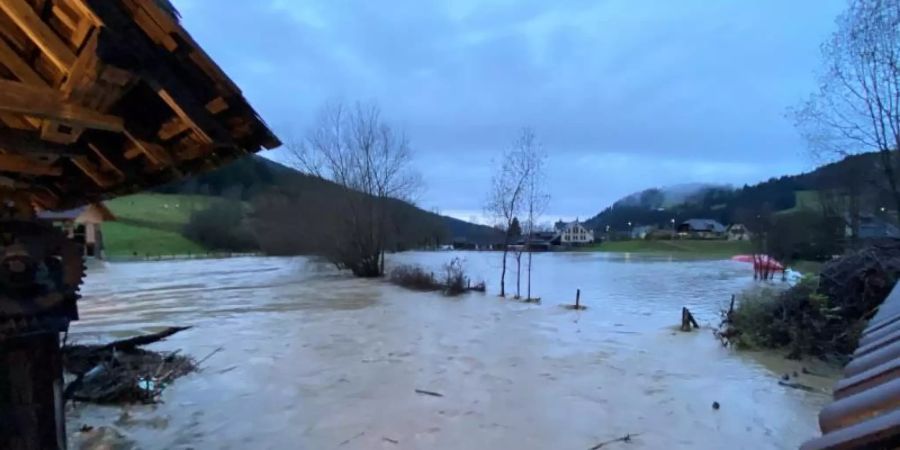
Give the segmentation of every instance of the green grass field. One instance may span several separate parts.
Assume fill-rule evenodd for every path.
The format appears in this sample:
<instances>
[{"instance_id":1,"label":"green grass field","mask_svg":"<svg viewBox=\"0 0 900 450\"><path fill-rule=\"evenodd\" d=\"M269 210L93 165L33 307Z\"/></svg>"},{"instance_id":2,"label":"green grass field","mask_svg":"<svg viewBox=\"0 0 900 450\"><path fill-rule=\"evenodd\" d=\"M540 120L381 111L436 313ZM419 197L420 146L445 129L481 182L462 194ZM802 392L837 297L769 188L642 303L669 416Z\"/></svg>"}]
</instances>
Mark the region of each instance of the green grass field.
<instances>
[{"instance_id":1,"label":"green grass field","mask_svg":"<svg viewBox=\"0 0 900 450\"><path fill-rule=\"evenodd\" d=\"M182 236L180 230L188 221L192 211L205 209L215 198L203 196L157 194L137 194L111 200L105 204L116 217L117 221L104 223L103 228L107 256L111 258L124 258L166 255L182 255L204 253L206 249Z\"/></svg>"},{"instance_id":2,"label":"green grass field","mask_svg":"<svg viewBox=\"0 0 900 450\"><path fill-rule=\"evenodd\" d=\"M669 254L690 257L728 257L738 254L748 253L752 251L751 243L746 241L701 240L629 240L605 242L585 249L587 251L613 252L630 253L646 253Z\"/></svg>"}]
</instances>

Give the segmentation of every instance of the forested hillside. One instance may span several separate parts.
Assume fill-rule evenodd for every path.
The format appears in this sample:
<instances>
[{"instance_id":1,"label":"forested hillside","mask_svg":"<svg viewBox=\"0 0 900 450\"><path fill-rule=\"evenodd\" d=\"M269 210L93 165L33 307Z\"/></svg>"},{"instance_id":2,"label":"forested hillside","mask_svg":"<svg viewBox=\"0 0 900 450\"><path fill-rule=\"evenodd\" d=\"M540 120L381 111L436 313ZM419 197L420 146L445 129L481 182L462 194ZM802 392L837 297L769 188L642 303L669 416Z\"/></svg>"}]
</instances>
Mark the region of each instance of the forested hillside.
<instances>
[{"instance_id":1,"label":"forested hillside","mask_svg":"<svg viewBox=\"0 0 900 450\"><path fill-rule=\"evenodd\" d=\"M250 203L256 211L254 217L256 221L272 219L277 211L272 211L274 197L300 197L307 199L319 198L333 203L335 196L351 195L348 190L329 181L302 173L291 168L259 156L249 156L217 170L156 189L160 193L215 196L234 201L238 200ZM460 220L426 211L406 202L395 200L392 205L398 219L399 234L407 238L408 242L398 243L401 248L426 244L450 243L456 237L479 243L490 243L499 240L499 232L489 227L473 224ZM291 226L286 215L281 226ZM266 224L271 228L280 228L275 224ZM268 216L262 218L264 208ZM302 239L302 232L294 238Z\"/></svg>"},{"instance_id":2,"label":"forested hillside","mask_svg":"<svg viewBox=\"0 0 900 450\"><path fill-rule=\"evenodd\" d=\"M878 154L868 153L848 157L838 162L825 165L807 173L774 178L758 184L735 189L721 186L702 187L678 204L666 204L660 189L654 188L627 197L615 203L587 221L588 225L599 231L605 231L607 226L610 230L623 232L637 225L653 225L662 228L671 227L673 218L677 223L690 218L711 218L726 224L740 221L742 215L764 211L773 212L789 210L796 207L797 192L802 192L801 198L815 198L820 195L858 196L862 210L876 208L880 203L889 204L884 191L879 184Z\"/></svg>"}]
</instances>

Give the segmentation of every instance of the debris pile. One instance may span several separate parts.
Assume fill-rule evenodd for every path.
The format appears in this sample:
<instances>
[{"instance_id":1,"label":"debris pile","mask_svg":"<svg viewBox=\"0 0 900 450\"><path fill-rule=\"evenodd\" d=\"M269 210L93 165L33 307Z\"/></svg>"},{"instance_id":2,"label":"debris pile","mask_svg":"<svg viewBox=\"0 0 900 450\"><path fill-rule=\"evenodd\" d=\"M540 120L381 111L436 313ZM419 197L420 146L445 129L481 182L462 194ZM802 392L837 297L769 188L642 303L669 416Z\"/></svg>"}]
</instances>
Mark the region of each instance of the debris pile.
<instances>
[{"instance_id":1,"label":"debris pile","mask_svg":"<svg viewBox=\"0 0 900 450\"><path fill-rule=\"evenodd\" d=\"M182 355L177 351L165 353L153 352L138 347L161 340L190 327L172 327L157 333L139 336L102 345L71 345L63 347L63 363L65 371L75 378L65 386L65 399L105 404L122 403L154 403L158 401L163 389L175 379L197 370L198 365L192 358Z\"/></svg>"},{"instance_id":2,"label":"debris pile","mask_svg":"<svg viewBox=\"0 0 900 450\"><path fill-rule=\"evenodd\" d=\"M874 243L863 249L827 263L820 272L819 291L831 300L833 306L841 309L841 316L870 319L892 289L900 273L900 240L882 240Z\"/></svg>"},{"instance_id":3,"label":"debris pile","mask_svg":"<svg viewBox=\"0 0 900 450\"><path fill-rule=\"evenodd\" d=\"M818 277L806 277L790 289L779 291L770 289L745 293L736 306L722 313L723 318L718 335L725 344L754 348L783 348L789 351L788 357L814 356L843 362L856 348L859 337L867 322L877 311L880 305L891 291L900 274L900 240L886 240L873 243L862 249L836 259L826 264Z\"/></svg>"}]
</instances>

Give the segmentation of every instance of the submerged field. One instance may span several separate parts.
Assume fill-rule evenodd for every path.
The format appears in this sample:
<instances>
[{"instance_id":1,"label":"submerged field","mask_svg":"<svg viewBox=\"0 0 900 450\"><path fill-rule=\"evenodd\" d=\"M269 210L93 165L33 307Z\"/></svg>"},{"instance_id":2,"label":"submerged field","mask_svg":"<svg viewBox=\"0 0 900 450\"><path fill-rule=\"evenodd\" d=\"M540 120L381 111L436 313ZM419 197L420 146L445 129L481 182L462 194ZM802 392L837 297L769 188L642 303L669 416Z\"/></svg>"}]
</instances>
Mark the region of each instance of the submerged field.
<instances>
[{"instance_id":1,"label":"submerged field","mask_svg":"<svg viewBox=\"0 0 900 450\"><path fill-rule=\"evenodd\" d=\"M404 290L381 281L353 279L302 258L241 258L205 261L114 263L90 271L83 292L80 321L73 324L69 341L96 342L177 325L195 327L151 348L174 350L199 358L222 349L203 364L202 371L178 380L163 393L163 404L122 409L81 404L68 412L72 442L77 445L80 425L111 426L139 448L285 448L584 449L632 433L631 449L764 449L793 448L818 433L817 411L830 400L825 391L806 392L778 385L781 374L800 370L800 363L787 361L778 354L741 354L722 347L707 330L686 334L676 331L682 305L690 308L702 325L716 324L731 295L754 284L749 267L732 261L598 253L545 253L534 256L534 293L544 299L539 306L496 298L500 254L483 252L432 252L395 255L388 263L419 263L436 270L455 255L464 259L469 275L486 280L489 292L448 299L441 295ZM831 385L831 379L801 374L800 382L820 389ZM577 312L561 307L572 302L577 287L587 311ZM508 288L515 289L515 275L510 274Z\"/></svg>"},{"instance_id":2,"label":"submerged field","mask_svg":"<svg viewBox=\"0 0 900 450\"><path fill-rule=\"evenodd\" d=\"M739 254L752 252L752 244L747 241L703 240L687 240L677 239L675 240L633 240L605 242L585 249L591 251L633 253L644 253L675 254L683 256L718 257L728 257Z\"/></svg>"}]
</instances>

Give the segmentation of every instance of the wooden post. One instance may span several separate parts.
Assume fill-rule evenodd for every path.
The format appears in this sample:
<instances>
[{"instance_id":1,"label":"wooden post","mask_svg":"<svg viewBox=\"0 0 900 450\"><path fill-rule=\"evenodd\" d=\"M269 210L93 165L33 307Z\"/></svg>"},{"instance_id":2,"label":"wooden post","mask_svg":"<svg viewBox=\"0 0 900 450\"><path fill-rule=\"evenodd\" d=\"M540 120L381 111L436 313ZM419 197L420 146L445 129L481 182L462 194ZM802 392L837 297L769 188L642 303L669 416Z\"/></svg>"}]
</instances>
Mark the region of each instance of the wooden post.
<instances>
[{"instance_id":1,"label":"wooden post","mask_svg":"<svg viewBox=\"0 0 900 450\"><path fill-rule=\"evenodd\" d=\"M0 448L18 450L61 450L66 448L61 354L59 346L59 333L51 332L11 338L0 342Z\"/></svg>"},{"instance_id":2,"label":"wooden post","mask_svg":"<svg viewBox=\"0 0 900 450\"><path fill-rule=\"evenodd\" d=\"M695 328L699 329L700 327L687 307L683 307L682 312L681 331L685 331L688 332L692 330L692 325L694 329Z\"/></svg>"},{"instance_id":3,"label":"wooden post","mask_svg":"<svg viewBox=\"0 0 900 450\"><path fill-rule=\"evenodd\" d=\"M735 302L736 296L735 294L732 294L729 308L727 316L729 318L732 316L734 309Z\"/></svg>"},{"instance_id":4,"label":"wooden post","mask_svg":"<svg viewBox=\"0 0 900 450\"><path fill-rule=\"evenodd\" d=\"M581 288L577 289L576 294L575 309L579 309L581 308L580 303L580 289Z\"/></svg>"}]
</instances>

